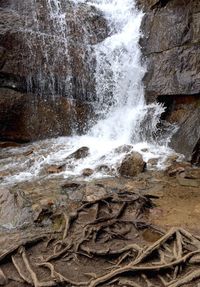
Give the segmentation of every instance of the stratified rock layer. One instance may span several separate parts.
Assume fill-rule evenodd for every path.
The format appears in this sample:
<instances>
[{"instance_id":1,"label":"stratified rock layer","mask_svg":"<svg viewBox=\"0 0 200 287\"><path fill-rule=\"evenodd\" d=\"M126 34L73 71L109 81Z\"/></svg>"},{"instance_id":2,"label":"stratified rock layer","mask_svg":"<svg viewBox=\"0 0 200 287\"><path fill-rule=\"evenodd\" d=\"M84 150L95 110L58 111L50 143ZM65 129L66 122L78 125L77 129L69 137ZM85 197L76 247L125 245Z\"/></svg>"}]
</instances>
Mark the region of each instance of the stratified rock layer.
<instances>
[{"instance_id":1,"label":"stratified rock layer","mask_svg":"<svg viewBox=\"0 0 200 287\"><path fill-rule=\"evenodd\" d=\"M175 150L184 154L189 159L196 144L200 136L200 119L199 115L200 109L199 107L200 97L200 4L199 0L148 0L138 0L139 6L143 8L146 13L143 20L142 28L144 37L141 40L142 51L147 64L147 72L144 79L146 98L148 102L156 100L163 102L167 108L166 119L176 123L180 126L180 129L173 137L171 145Z\"/></svg>"},{"instance_id":2,"label":"stratified rock layer","mask_svg":"<svg viewBox=\"0 0 200 287\"><path fill-rule=\"evenodd\" d=\"M94 7L81 3L75 4L69 1L60 1L61 12L57 11L53 1L46 1L40 0L36 2L31 0L23 1L11 0L7 1L0 1L0 97L1 104L0 109L0 139L26 141L61 135L70 135L73 131L84 132L89 118L91 118L91 107L90 103L95 97L95 81L94 77L95 61L93 54L93 45L103 40L108 33L106 22L99 10Z\"/></svg>"}]
</instances>

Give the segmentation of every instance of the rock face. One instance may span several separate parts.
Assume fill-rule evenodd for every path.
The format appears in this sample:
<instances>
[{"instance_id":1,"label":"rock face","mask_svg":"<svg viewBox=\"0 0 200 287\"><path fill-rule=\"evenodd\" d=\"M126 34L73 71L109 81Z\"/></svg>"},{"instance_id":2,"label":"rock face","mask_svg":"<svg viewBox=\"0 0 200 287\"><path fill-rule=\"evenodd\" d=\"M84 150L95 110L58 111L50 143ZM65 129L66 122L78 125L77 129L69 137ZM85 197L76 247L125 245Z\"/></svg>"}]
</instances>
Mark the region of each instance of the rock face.
<instances>
[{"instance_id":1,"label":"rock face","mask_svg":"<svg viewBox=\"0 0 200 287\"><path fill-rule=\"evenodd\" d=\"M119 174L122 176L129 177L133 177L144 171L146 164L143 160L142 156L140 153L136 152L131 152L133 153L128 154L123 160L118 170Z\"/></svg>"},{"instance_id":2,"label":"rock face","mask_svg":"<svg viewBox=\"0 0 200 287\"><path fill-rule=\"evenodd\" d=\"M173 137L171 146L177 151L185 154L188 159L190 158L195 145L200 137L199 107L200 97L200 26L200 4L199 0L138 0L139 5L146 13L143 20L142 28L144 36L140 42L145 60L147 64L147 72L144 81L147 102L151 102L155 100L164 103L167 108L165 119L177 123L181 126L179 131Z\"/></svg>"},{"instance_id":3,"label":"rock face","mask_svg":"<svg viewBox=\"0 0 200 287\"><path fill-rule=\"evenodd\" d=\"M82 130L86 123L89 116L88 103L95 98L94 80L95 59L92 45L101 41L107 36L108 32L105 19L95 7L81 3L75 4L69 1L60 1L60 6L56 8L53 1L41 0L36 2L32 0L22 1L10 0L6 1L0 0L0 100L2 104L0 108L0 130L1 138L18 140L23 141L44 138L48 136L69 135L73 129ZM82 114L81 125L75 120L78 114ZM88 116L84 118L83 114Z\"/></svg>"},{"instance_id":4,"label":"rock face","mask_svg":"<svg viewBox=\"0 0 200 287\"><path fill-rule=\"evenodd\" d=\"M36 100L34 94L18 92L12 89L0 88L0 140L6 140L22 142L27 142L33 140L56 136L67 135L71 135L73 127L84 132L85 126L92 112L91 105L77 101L74 102L64 97L60 97L56 101L50 100L48 102L43 99Z\"/></svg>"}]
</instances>

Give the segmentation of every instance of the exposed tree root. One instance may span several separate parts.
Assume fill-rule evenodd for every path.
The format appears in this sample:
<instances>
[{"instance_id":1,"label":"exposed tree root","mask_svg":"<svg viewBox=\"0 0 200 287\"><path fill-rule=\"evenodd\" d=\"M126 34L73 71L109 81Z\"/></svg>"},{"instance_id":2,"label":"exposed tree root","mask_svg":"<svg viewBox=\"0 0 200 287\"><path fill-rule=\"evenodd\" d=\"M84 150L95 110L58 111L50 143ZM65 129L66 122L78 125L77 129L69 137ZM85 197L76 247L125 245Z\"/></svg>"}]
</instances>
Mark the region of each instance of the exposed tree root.
<instances>
[{"instance_id":1,"label":"exposed tree root","mask_svg":"<svg viewBox=\"0 0 200 287\"><path fill-rule=\"evenodd\" d=\"M87 286L88 282L75 282L67 278L61 274L57 272L56 272L54 267L51 263L47 262L46 263L42 263L38 264L38 266L42 266L48 268L51 272L51 277L55 279L56 279L57 283L59 282L61 283L63 282L68 283L75 286ZM52 284L51 286L53 286Z\"/></svg>"},{"instance_id":2,"label":"exposed tree root","mask_svg":"<svg viewBox=\"0 0 200 287\"><path fill-rule=\"evenodd\" d=\"M147 206L151 206L149 199L132 193L125 192L106 197L90 202L86 202L74 212L69 214L63 212L64 220L64 227L62 232L53 242L51 236L46 235L33 236L28 239L24 239L8 247L0 256L0 263L3 264L4 257L10 258L11 262L14 266L20 280L29 285L36 287L46 287L63 285L72 286L80 286L95 287L104 284L108 285L117 284L116 286L151 287L156 287L155 281L166 287L177 287L182 286L200 278L200 270L198 264L200 264L200 239L194 236L182 228L172 228L165 234L142 220L141 215L144 210ZM141 236L138 239L136 235L146 228L152 231L156 231L159 236L157 240L152 244L147 246L143 245L143 241L139 247ZM32 255L34 259L32 263L25 249L30 248L26 245L30 243L33 245L45 237L47 241L42 245L45 249L43 253L38 252L34 257L34 249ZM70 272L66 273L66 265L72 266L77 266L77 270L81 270L83 278L80 282L70 278ZM97 275L93 263L97 264L100 261L102 265ZM7 278L0 268L0 277L6 282ZM92 269L85 268L84 264L89 264ZM14 255L19 247L19 251L17 257ZM41 276L45 272L50 274Z\"/></svg>"},{"instance_id":3,"label":"exposed tree root","mask_svg":"<svg viewBox=\"0 0 200 287\"><path fill-rule=\"evenodd\" d=\"M121 249L117 250L110 250L110 248L102 250L97 250L91 249L88 247L82 246L81 249L82 250L89 254L97 255L97 256L114 255L119 255L123 253L128 251L132 251L137 253L142 251L142 248L140 247L136 244L129 244L131 245L127 245Z\"/></svg>"},{"instance_id":4,"label":"exposed tree root","mask_svg":"<svg viewBox=\"0 0 200 287\"><path fill-rule=\"evenodd\" d=\"M42 234L31 235L23 239L17 240L19 241L12 242L12 245L8 247L5 251L0 253L0 262L6 257L11 254L18 250L18 248L24 245L33 244L38 242L46 238L47 238L50 233L51 232L47 232Z\"/></svg>"},{"instance_id":5,"label":"exposed tree root","mask_svg":"<svg viewBox=\"0 0 200 287\"><path fill-rule=\"evenodd\" d=\"M29 283L31 285L32 285L32 281L26 276L22 273L21 269L18 265L14 257L15 256L11 256L13 264L15 267L20 277L21 278L22 278L24 282Z\"/></svg>"},{"instance_id":6,"label":"exposed tree root","mask_svg":"<svg viewBox=\"0 0 200 287\"><path fill-rule=\"evenodd\" d=\"M171 287L176 287L183 286L183 285L191 282L195 279L196 279L200 278L200 269L198 269L188 274L182 278L179 279L173 282L171 282L166 286Z\"/></svg>"},{"instance_id":7,"label":"exposed tree root","mask_svg":"<svg viewBox=\"0 0 200 287\"><path fill-rule=\"evenodd\" d=\"M55 286L55 282L54 281L40 282L38 279L36 274L33 270L29 262L24 248L20 248L20 252L22 256L22 258L24 262L25 266L31 277L32 281L33 284L31 284L35 287L46 287Z\"/></svg>"},{"instance_id":8,"label":"exposed tree root","mask_svg":"<svg viewBox=\"0 0 200 287\"><path fill-rule=\"evenodd\" d=\"M54 249L54 254L51 255L46 258L46 260L47 262L53 260L57 259L64 255L65 255L66 252L68 252L71 246L71 244L70 244L61 250L55 253L55 251Z\"/></svg>"},{"instance_id":9,"label":"exposed tree root","mask_svg":"<svg viewBox=\"0 0 200 287\"><path fill-rule=\"evenodd\" d=\"M139 272L139 273L147 271L155 272L159 272L173 267L185 262L193 256L197 254L200 254L200 250L196 250L198 251L190 252L192 253L186 255L180 259L168 264L155 266L134 266L133 263L131 263L121 268L119 268L116 270L112 271L109 273L92 281L89 286L90 287L94 287L106 282L114 278L114 277L123 275L125 273L130 273L128 272L134 273ZM177 286L172 286L175 287Z\"/></svg>"},{"instance_id":10,"label":"exposed tree root","mask_svg":"<svg viewBox=\"0 0 200 287\"><path fill-rule=\"evenodd\" d=\"M7 278L1 268L0 269L0 280L1 284L6 284L8 280L7 279Z\"/></svg>"}]
</instances>

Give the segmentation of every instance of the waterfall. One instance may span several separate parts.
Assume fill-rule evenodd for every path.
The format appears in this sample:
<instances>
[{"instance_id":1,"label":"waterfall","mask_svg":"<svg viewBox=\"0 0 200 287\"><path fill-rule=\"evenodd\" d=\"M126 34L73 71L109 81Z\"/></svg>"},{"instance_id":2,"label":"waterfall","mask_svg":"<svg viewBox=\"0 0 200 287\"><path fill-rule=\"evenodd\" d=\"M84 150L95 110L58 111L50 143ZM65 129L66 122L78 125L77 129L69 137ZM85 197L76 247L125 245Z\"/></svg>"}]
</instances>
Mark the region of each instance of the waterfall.
<instances>
[{"instance_id":1,"label":"waterfall","mask_svg":"<svg viewBox=\"0 0 200 287\"><path fill-rule=\"evenodd\" d=\"M45 166L52 164L65 164L65 169L61 174L67 178L70 176L79 176L84 168L91 168L95 170L98 166L105 165L109 167L115 175L118 166L126 153L122 148L120 153L118 148L123 145L129 145L129 149L139 151L143 156L146 161L151 158L161 158L157 165L161 165L165 157L172 151L167 147L168 137L158 137L158 124L160 117L164 110L162 106L156 103L149 105L145 103L142 81L146 68L141 62L141 53L139 45L139 39L141 35L140 27L143 15L137 8L133 0L73 0L72 2L74 9L80 4L100 10L107 22L109 33L105 39L94 44L89 43L88 38L88 31L84 26L85 36L84 44L87 51L90 51L90 57L95 57L95 67L92 59L87 58L88 72L94 73L95 89L95 100L93 104L97 120L95 122L91 119L92 126L86 135L80 136L64 137L33 143L34 151L31 157L32 164L21 158L21 162L14 163L8 162L8 166L14 169L18 168L18 173L13 171L13 176L8 177L10 181L23 181L35 177L40 176ZM46 0L44 1L48 7L49 18L54 31L53 37L57 37L64 45L57 47L56 54L58 58L68 53L69 39L67 36L66 15L62 14L62 6L65 1L53 0ZM90 153L88 157L75 161L71 159L66 160L70 154L82 146L88 146ZM71 87L69 78L65 78L65 82L66 86ZM42 71L38 75L38 81L42 84ZM49 47L45 41L46 30L44 37L42 37L43 45ZM47 53L45 62L49 65L52 59L47 59ZM103 176L97 170L93 176ZM53 78L49 82L51 87L54 85ZM39 22L35 20L36 30ZM47 72L52 70L47 66ZM37 1L32 0L35 6ZM72 91L68 90L69 95ZM51 89L55 92L55 88Z\"/></svg>"}]
</instances>

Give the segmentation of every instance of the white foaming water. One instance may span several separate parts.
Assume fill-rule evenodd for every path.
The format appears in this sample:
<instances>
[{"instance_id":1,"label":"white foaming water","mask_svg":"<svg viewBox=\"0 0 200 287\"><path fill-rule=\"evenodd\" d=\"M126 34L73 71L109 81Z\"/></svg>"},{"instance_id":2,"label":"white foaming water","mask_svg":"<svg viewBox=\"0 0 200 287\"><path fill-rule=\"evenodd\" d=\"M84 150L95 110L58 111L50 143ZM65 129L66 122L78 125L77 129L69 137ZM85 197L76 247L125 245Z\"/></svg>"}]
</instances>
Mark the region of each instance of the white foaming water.
<instances>
[{"instance_id":1,"label":"white foaming water","mask_svg":"<svg viewBox=\"0 0 200 287\"><path fill-rule=\"evenodd\" d=\"M43 176L45 167L52 164L66 164L66 170L59 174L65 177L76 176L80 176L84 168L91 168L95 170L94 177L103 176L96 167L103 165L107 165L110 169L110 174L115 174L118 166L126 153L124 150L118 151L115 149L123 145L131 145L131 149L142 153L145 161L151 158L161 158L157 165L161 166L167 156L172 152L167 146L169 138L162 141L156 140L155 136L161 113L164 111L163 107L157 104L145 105L142 81L146 68L141 65L141 54L138 42L140 36L140 26L143 14L135 8L133 0L96 0L89 2L82 0L74 0L73 3L84 3L95 6L102 11L108 23L110 34L104 41L95 45L94 50L96 57L96 92L98 100L95 108L99 118L98 122L93 126L87 134L83 136L65 137L38 142L21 149L10 150L7 158L2 159L3 165L2 171L11 170L11 176L5 178L4 183L10 183L28 180L34 177ZM67 159L68 156L82 146L88 146L90 153L86 158L77 160ZM22 154L31 147L34 151L28 158L23 155L17 158L13 161L12 154L17 152ZM58 6L57 12L59 13L59 1L54 1ZM54 21L58 16L57 14Z\"/></svg>"}]
</instances>

